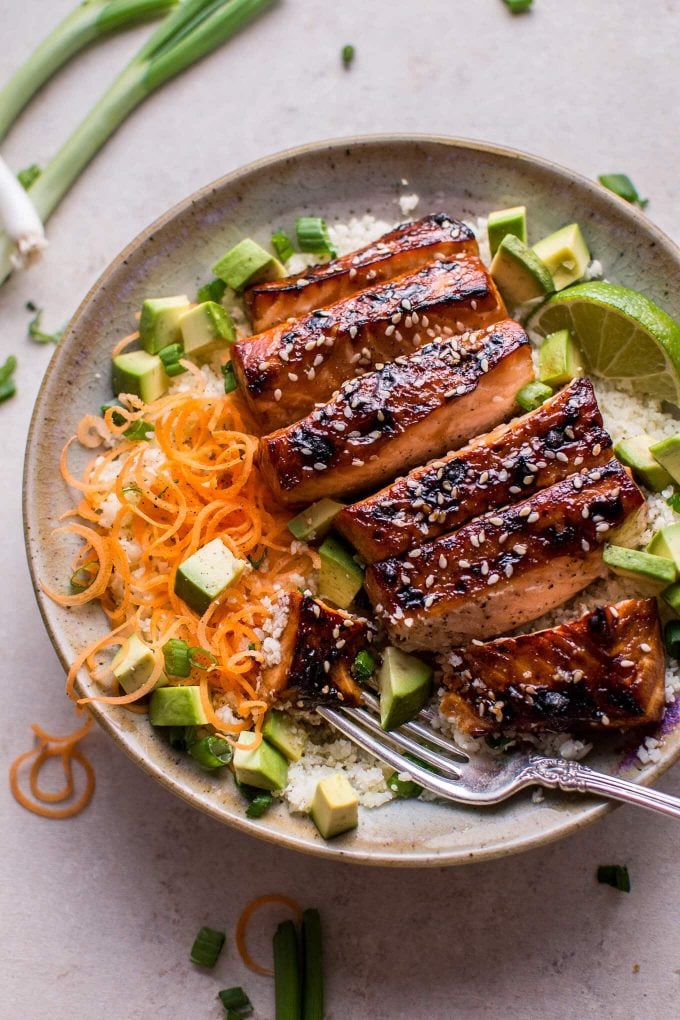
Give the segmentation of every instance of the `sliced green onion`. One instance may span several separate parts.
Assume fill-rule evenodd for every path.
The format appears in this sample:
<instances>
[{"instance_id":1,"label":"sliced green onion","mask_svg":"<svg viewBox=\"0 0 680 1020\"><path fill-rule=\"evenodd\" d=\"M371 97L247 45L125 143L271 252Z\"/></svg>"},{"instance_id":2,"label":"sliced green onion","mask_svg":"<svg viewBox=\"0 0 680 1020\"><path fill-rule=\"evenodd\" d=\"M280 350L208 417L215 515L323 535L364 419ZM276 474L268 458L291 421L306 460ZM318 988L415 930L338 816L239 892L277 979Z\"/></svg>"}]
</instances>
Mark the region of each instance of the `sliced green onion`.
<instances>
[{"instance_id":1,"label":"sliced green onion","mask_svg":"<svg viewBox=\"0 0 680 1020\"><path fill-rule=\"evenodd\" d=\"M664 640L666 649L669 655L676 659L680 659L680 620L670 620L665 624L664 631Z\"/></svg>"},{"instance_id":2,"label":"sliced green onion","mask_svg":"<svg viewBox=\"0 0 680 1020\"><path fill-rule=\"evenodd\" d=\"M302 931L303 965L303 1007L302 1016L303 1020L323 1020L324 1014L324 988L322 932L320 916L318 909L309 908L303 912Z\"/></svg>"},{"instance_id":3,"label":"sliced green onion","mask_svg":"<svg viewBox=\"0 0 680 1020\"><path fill-rule=\"evenodd\" d=\"M526 411L534 410L540 406L553 394L553 390L545 384L537 381L526 384L520 389L516 395L516 401L520 408Z\"/></svg>"},{"instance_id":4,"label":"sliced green onion","mask_svg":"<svg viewBox=\"0 0 680 1020\"><path fill-rule=\"evenodd\" d=\"M597 881L603 884L607 884L621 891L630 892L631 888L630 878L627 866L615 865L600 865L597 870Z\"/></svg>"},{"instance_id":5,"label":"sliced green onion","mask_svg":"<svg viewBox=\"0 0 680 1020\"><path fill-rule=\"evenodd\" d=\"M394 793L397 798L406 799L416 798L423 792L423 788L413 780L403 780L399 778L399 773L395 771L387 780L387 787Z\"/></svg>"},{"instance_id":6,"label":"sliced green onion","mask_svg":"<svg viewBox=\"0 0 680 1020\"><path fill-rule=\"evenodd\" d=\"M258 570L262 565L266 559L266 549L259 558L255 558L250 556L247 557L253 569Z\"/></svg>"},{"instance_id":7,"label":"sliced green onion","mask_svg":"<svg viewBox=\"0 0 680 1020\"><path fill-rule=\"evenodd\" d=\"M209 968L214 967L225 943L226 936L224 932L217 931L208 927L202 927L199 931L192 946L190 954L191 962Z\"/></svg>"},{"instance_id":8,"label":"sliced green onion","mask_svg":"<svg viewBox=\"0 0 680 1020\"><path fill-rule=\"evenodd\" d=\"M294 249L291 240L285 232L281 231L276 231L271 238L271 243L280 261L286 263L294 254Z\"/></svg>"},{"instance_id":9,"label":"sliced green onion","mask_svg":"<svg viewBox=\"0 0 680 1020\"><path fill-rule=\"evenodd\" d=\"M218 997L225 1009L237 1017L246 1018L251 1016L253 1012L253 1006L248 996L240 986L218 991Z\"/></svg>"},{"instance_id":10,"label":"sliced green onion","mask_svg":"<svg viewBox=\"0 0 680 1020\"><path fill-rule=\"evenodd\" d=\"M362 650L357 655L351 668L351 675L357 680L361 682L368 681L375 671L376 665L374 657L368 650Z\"/></svg>"},{"instance_id":11,"label":"sliced green onion","mask_svg":"<svg viewBox=\"0 0 680 1020\"><path fill-rule=\"evenodd\" d=\"M237 389L238 384L231 361L221 366L224 382L224 389L227 394Z\"/></svg>"},{"instance_id":12,"label":"sliced green onion","mask_svg":"<svg viewBox=\"0 0 680 1020\"><path fill-rule=\"evenodd\" d=\"M530 8L533 0L504 0L512 14L524 12Z\"/></svg>"},{"instance_id":13,"label":"sliced green onion","mask_svg":"<svg viewBox=\"0 0 680 1020\"><path fill-rule=\"evenodd\" d=\"M173 750L184 752L186 753L189 741L194 731L194 727L174 726L167 729L167 738Z\"/></svg>"},{"instance_id":14,"label":"sliced green onion","mask_svg":"<svg viewBox=\"0 0 680 1020\"><path fill-rule=\"evenodd\" d=\"M216 278L198 289L196 299L198 303L203 303L207 301L213 301L217 303L221 303L227 287L225 282Z\"/></svg>"},{"instance_id":15,"label":"sliced green onion","mask_svg":"<svg viewBox=\"0 0 680 1020\"><path fill-rule=\"evenodd\" d=\"M355 47L351 44L347 44L342 47L341 53L341 57L343 65L348 70L354 60L356 52Z\"/></svg>"},{"instance_id":16,"label":"sliced green onion","mask_svg":"<svg viewBox=\"0 0 680 1020\"><path fill-rule=\"evenodd\" d=\"M189 649L189 654L191 666L203 670L207 670L212 666L217 665L218 661L214 654L203 648L198 646L191 646ZM201 657L205 657L209 660L209 664L205 665L200 661Z\"/></svg>"},{"instance_id":17,"label":"sliced green onion","mask_svg":"<svg viewBox=\"0 0 680 1020\"><path fill-rule=\"evenodd\" d=\"M99 563L96 559L86 563L80 567L71 575L69 587L72 594L78 594L88 589L92 584L97 575L99 568Z\"/></svg>"},{"instance_id":18,"label":"sliced green onion","mask_svg":"<svg viewBox=\"0 0 680 1020\"><path fill-rule=\"evenodd\" d=\"M168 640L163 647L163 651L165 666L165 672L170 675L185 678L189 677L191 672L191 658L189 652L189 647L187 643L180 639L173 638Z\"/></svg>"},{"instance_id":19,"label":"sliced green onion","mask_svg":"<svg viewBox=\"0 0 680 1020\"><path fill-rule=\"evenodd\" d=\"M17 360L14 355L10 355L0 367L0 403L8 399L15 395L16 391L16 386L12 377L17 365Z\"/></svg>"},{"instance_id":20,"label":"sliced green onion","mask_svg":"<svg viewBox=\"0 0 680 1020\"><path fill-rule=\"evenodd\" d=\"M17 178L22 186L27 190L41 174L41 168L36 164L31 164L31 165L21 170L17 174Z\"/></svg>"},{"instance_id":21,"label":"sliced green onion","mask_svg":"<svg viewBox=\"0 0 680 1020\"><path fill-rule=\"evenodd\" d=\"M163 363L167 376L175 376L187 372L186 368L179 363L180 358L184 358L184 349L181 344L177 343L167 346L159 351L158 355Z\"/></svg>"},{"instance_id":22,"label":"sliced green onion","mask_svg":"<svg viewBox=\"0 0 680 1020\"><path fill-rule=\"evenodd\" d=\"M111 416L112 423L117 426L121 426L126 422L126 418L115 409L121 408L128 410L119 400L112 400L101 405L101 415L104 416L109 409L114 408L114 410Z\"/></svg>"},{"instance_id":23,"label":"sliced green onion","mask_svg":"<svg viewBox=\"0 0 680 1020\"><path fill-rule=\"evenodd\" d=\"M43 310L38 308L35 315L30 321L28 327L28 334L30 338L37 342L41 343L58 342L63 334L63 328L52 333L47 333L41 330L40 326Z\"/></svg>"},{"instance_id":24,"label":"sliced green onion","mask_svg":"<svg viewBox=\"0 0 680 1020\"><path fill-rule=\"evenodd\" d=\"M272 805L274 798L270 792L258 790L256 794L249 803L245 813L248 818L260 818Z\"/></svg>"},{"instance_id":25,"label":"sliced green onion","mask_svg":"<svg viewBox=\"0 0 680 1020\"><path fill-rule=\"evenodd\" d=\"M680 491L674 491L671 496L667 498L666 502L675 512L680 514Z\"/></svg>"},{"instance_id":26,"label":"sliced green onion","mask_svg":"<svg viewBox=\"0 0 680 1020\"><path fill-rule=\"evenodd\" d=\"M329 256L333 259L338 255L331 242L326 221L319 217L299 217L296 222L296 230L297 240L300 251L310 253Z\"/></svg>"},{"instance_id":27,"label":"sliced green onion","mask_svg":"<svg viewBox=\"0 0 680 1020\"><path fill-rule=\"evenodd\" d=\"M638 204L641 208L645 208L650 200L641 198L635 186L629 177L624 174L605 174L598 177L599 183L615 194L631 204Z\"/></svg>"},{"instance_id":28,"label":"sliced green onion","mask_svg":"<svg viewBox=\"0 0 680 1020\"><path fill-rule=\"evenodd\" d=\"M221 737L210 735L187 743L187 753L206 770L214 770L229 764L233 757L233 749L231 744Z\"/></svg>"},{"instance_id":29,"label":"sliced green onion","mask_svg":"<svg viewBox=\"0 0 680 1020\"><path fill-rule=\"evenodd\" d=\"M143 419L138 419L130 423L123 433L124 437L133 441L149 441L152 435L155 431L155 427L152 423L148 422Z\"/></svg>"},{"instance_id":30,"label":"sliced green onion","mask_svg":"<svg viewBox=\"0 0 680 1020\"><path fill-rule=\"evenodd\" d=\"M294 923L290 920L279 923L273 938L275 997L275 1020L301 1020L301 998L300 975L297 933Z\"/></svg>"}]
</instances>

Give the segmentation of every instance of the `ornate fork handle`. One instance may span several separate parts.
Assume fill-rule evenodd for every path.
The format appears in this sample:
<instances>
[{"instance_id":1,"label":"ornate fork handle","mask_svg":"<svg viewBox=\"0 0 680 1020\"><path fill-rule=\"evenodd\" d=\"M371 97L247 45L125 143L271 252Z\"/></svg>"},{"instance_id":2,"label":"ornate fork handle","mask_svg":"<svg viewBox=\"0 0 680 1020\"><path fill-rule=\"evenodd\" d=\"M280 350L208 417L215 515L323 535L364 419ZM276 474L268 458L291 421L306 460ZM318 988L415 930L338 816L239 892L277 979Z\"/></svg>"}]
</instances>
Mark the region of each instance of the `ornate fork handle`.
<instances>
[{"instance_id":1,"label":"ornate fork handle","mask_svg":"<svg viewBox=\"0 0 680 1020\"><path fill-rule=\"evenodd\" d=\"M569 761L540 757L533 757L524 773L526 780L548 788L558 788L564 791L594 794L632 804L668 815L680 819L680 799L668 795L652 789L592 769L575 761Z\"/></svg>"}]
</instances>

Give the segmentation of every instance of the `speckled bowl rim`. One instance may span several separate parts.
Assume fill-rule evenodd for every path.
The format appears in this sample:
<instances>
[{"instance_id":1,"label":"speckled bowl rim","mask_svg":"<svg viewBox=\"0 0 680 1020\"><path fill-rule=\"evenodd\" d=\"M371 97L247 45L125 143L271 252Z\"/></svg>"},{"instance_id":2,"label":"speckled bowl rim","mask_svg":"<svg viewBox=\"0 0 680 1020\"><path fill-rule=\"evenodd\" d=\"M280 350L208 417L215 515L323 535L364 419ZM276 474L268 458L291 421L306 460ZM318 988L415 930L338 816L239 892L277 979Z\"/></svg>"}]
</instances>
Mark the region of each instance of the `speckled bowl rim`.
<instances>
[{"instance_id":1,"label":"speckled bowl rim","mask_svg":"<svg viewBox=\"0 0 680 1020\"><path fill-rule=\"evenodd\" d=\"M64 344L68 344L72 328L94 297L142 243L205 196L246 179L251 174L303 156L380 144L434 144L456 149L471 150L518 161L549 172L566 183L574 183L603 199L603 188L586 177L550 160L507 147L479 141L425 133L380 133L323 140L290 148L249 163L204 186L172 207L139 233L109 265L89 290L78 307L46 372L37 396L26 444L23 484L23 525L29 569L41 616L53 646L65 671L70 667L70 649L62 646L51 618L56 606L41 591L31 537L28 506L39 458L38 438L43 415L43 404L51 377L58 370ZM577 832L619 806L614 802L599 802L590 797L576 817L557 818L553 826L510 840L490 840L477 850L411 850L407 852L371 851L343 846L333 842L317 843L295 835L269 831L264 825L229 811L228 807L203 802L198 794L173 777L164 773L159 765L136 753L127 734L117 732L111 715L95 702L89 706L98 723L132 760L167 789L221 822L271 843L323 858L377 866L408 867L435 867L494 859L538 847ZM627 205L626 213L636 221L642 233L652 237L680 265L680 247L635 207ZM650 785L680 758L679 740L677 746L641 774L640 785ZM612 195L607 197L617 215L621 214L621 200Z\"/></svg>"}]
</instances>

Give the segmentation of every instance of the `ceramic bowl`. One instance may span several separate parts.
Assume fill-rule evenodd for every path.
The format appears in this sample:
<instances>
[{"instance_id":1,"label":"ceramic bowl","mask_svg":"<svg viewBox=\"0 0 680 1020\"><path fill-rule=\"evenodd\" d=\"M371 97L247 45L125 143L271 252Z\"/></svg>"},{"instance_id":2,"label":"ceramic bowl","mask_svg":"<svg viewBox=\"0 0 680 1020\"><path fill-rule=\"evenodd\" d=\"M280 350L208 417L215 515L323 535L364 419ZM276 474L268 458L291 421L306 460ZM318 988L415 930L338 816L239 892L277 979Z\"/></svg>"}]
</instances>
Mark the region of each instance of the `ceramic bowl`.
<instances>
[{"instance_id":1,"label":"ceramic bowl","mask_svg":"<svg viewBox=\"0 0 680 1020\"><path fill-rule=\"evenodd\" d=\"M40 608L50 636L65 668L106 625L97 607L69 611L56 606L38 591L38 578L56 588L63 587L74 548L49 536L60 515L72 505L72 496L58 473L59 454L80 418L110 397L108 361L113 343L128 332L145 295L193 291L210 276L209 267L224 250L246 235L266 244L274 228L291 229L300 214L323 214L330 222L368 213L394 223L404 219L398 200L406 193L420 196L414 215L441 210L468 221L493 209L527 204L533 238L578 219L596 257L602 262L610 279L640 289L680 320L680 291L669 284L680 275L680 250L641 213L593 183L568 170L532 156L479 143L424 136L358 138L320 143L290 150L247 166L196 192L143 231L113 262L83 301L60 344L42 386L29 435L25 473L25 529L28 554ZM363 811L359 828L352 834L324 843L307 817L293 816L280 804L259 820L247 820L241 798L230 779L204 773L156 737L144 717L95 704L92 709L99 723L138 764L173 792L221 821L275 843L322 856L380 865L411 866L459 864L524 850L565 835L601 817L611 806L595 799L551 794L535 804L529 792L495 807L481 810L431 802L395 801L380 809ZM651 783L680 755L680 733L670 712L663 723L665 736L660 762L631 772L640 783ZM595 752L588 760L596 767L630 773L631 756L620 749ZM78 680L82 693L96 693L84 672ZM74 450L72 467L79 468L79 454Z\"/></svg>"}]
</instances>

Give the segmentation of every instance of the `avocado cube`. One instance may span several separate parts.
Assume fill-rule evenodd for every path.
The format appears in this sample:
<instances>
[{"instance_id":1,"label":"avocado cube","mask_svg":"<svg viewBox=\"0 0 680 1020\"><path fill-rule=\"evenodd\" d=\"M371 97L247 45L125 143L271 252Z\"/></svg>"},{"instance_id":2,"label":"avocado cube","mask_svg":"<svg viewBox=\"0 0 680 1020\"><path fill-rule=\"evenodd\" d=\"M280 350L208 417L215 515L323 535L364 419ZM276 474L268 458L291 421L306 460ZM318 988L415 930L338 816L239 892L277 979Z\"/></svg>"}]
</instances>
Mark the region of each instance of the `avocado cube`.
<instances>
[{"instance_id":1,"label":"avocado cube","mask_svg":"<svg viewBox=\"0 0 680 1020\"><path fill-rule=\"evenodd\" d=\"M134 351L114 356L112 363L112 388L116 396L125 393L136 394L146 403L150 403L157 399L167 391L170 381L160 358L156 355L150 354L145 351Z\"/></svg>"},{"instance_id":2,"label":"avocado cube","mask_svg":"<svg viewBox=\"0 0 680 1020\"><path fill-rule=\"evenodd\" d=\"M653 443L650 447L650 452L653 458L658 461L676 483L680 483L680 436L673 436L659 442Z\"/></svg>"},{"instance_id":3,"label":"avocado cube","mask_svg":"<svg viewBox=\"0 0 680 1020\"><path fill-rule=\"evenodd\" d=\"M296 762L301 758L307 739L307 735L303 728L295 723L291 717L280 711L271 710L266 715L262 730L264 738L287 758L290 762Z\"/></svg>"},{"instance_id":4,"label":"avocado cube","mask_svg":"<svg viewBox=\"0 0 680 1020\"><path fill-rule=\"evenodd\" d=\"M338 772L319 781L315 790L310 810L311 818L324 839L329 839L357 827L358 823L358 797L345 775Z\"/></svg>"},{"instance_id":5,"label":"avocado cube","mask_svg":"<svg viewBox=\"0 0 680 1020\"><path fill-rule=\"evenodd\" d=\"M380 712L382 729L389 730L397 727L415 717L425 705L431 693L433 671L428 665L417 658L389 645L384 651L382 664L378 676L378 682L380 694Z\"/></svg>"},{"instance_id":6,"label":"avocado cube","mask_svg":"<svg viewBox=\"0 0 680 1020\"><path fill-rule=\"evenodd\" d=\"M285 274L284 267L276 258L251 239L247 238L240 242L217 261L212 268L213 275L224 281L229 287L238 292L255 283L282 278Z\"/></svg>"},{"instance_id":7,"label":"avocado cube","mask_svg":"<svg viewBox=\"0 0 680 1020\"><path fill-rule=\"evenodd\" d=\"M341 609L347 609L363 585L364 571L353 558L349 550L333 537L325 538L319 549L320 567L318 593L321 598L332 602Z\"/></svg>"},{"instance_id":8,"label":"avocado cube","mask_svg":"<svg viewBox=\"0 0 680 1020\"><path fill-rule=\"evenodd\" d=\"M175 593L191 608L201 616L213 601L221 595L224 590L239 579L246 565L246 561L236 558L224 544L220 538L216 538L181 563L176 572L174 586Z\"/></svg>"},{"instance_id":9,"label":"avocado cube","mask_svg":"<svg viewBox=\"0 0 680 1020\"><path fill-rule=\"evenodd\" d=\"M604 562L615 574L648 582L653 585L655 589L660 590L674 583L677 577L677 568L673 561L662 556L614 545L605 545L603 556Z\"/></svg>"},{"instance_id":10,"label":"avocado cube","mask_svg":"<svg viewBox=\"0 0 680 1020\"><path fill-rule=\"evenodd\" d=\"M286 785L288 777L288 763L285 757L263 738L256 748L251 750L248 746L237 746L234 752L233 763L236 778L239 783L270 791L283 789ZM238 745L250 745L260 739L256 733L246 731L239 734Z\"/></svg>"},{"instance_id":11,"label":"avocado cube","mask_svg":"<svg viewBox=\"0 0 680 1020\"><path fill-rule=\"evenodd\" d=\"M676 615L680 615L680 583L674 583L664 590L661 596L666 603L673 611Z\"/></svg>"},{"instance_id":12,"label":"avocado cube","mask_svg":"<svg viewBox=\"0 0 680 1020\"><path fill-rule=\"evenodd\" d=\"M205 725L208 721L201 703L199 686L189 685L172 687L159 687L152 693L149 704L149 721L154 726L186 726Z\"/></svg>"},{"instance_id":13,"label":"avocado cube","mask_svg":"<svg viewBox=\"0 0 680 1020\"><path fill-rule=\"evenodd\" d=\"M676 523L662 528L655 533L647 546L646 552L672 560L675 564L676 568L680 570L680 523Z\"/></svg>"},{"instance_id":14,"label":"avocado cube","mask_svg":"<svg viewBox=\"0 0 680 1020\"><path fill-rule=\"evenodd\" d=\"M558 387L570 381L576 376L583 373L579 350L568 329L563 329L546 337L539 351L539 378L541 382L553 387Z\"/></svg>"},{"instance_id":15,"label":"avocado cube","mask_svg":"<svg viewBox=\"0 0 680 1020\"><path fill-rule=\"evenodd\" d=\"M198 361L209 358L217 351L224 349L235 341L236 334L233 322L228 312L219 304L213 301L206 301L183 314L180 319L181 334L185 353Z\"/></svg>"},{"instance_id":16,"label":"avocado cube","mask_svg":"<svg viewBox=\"0 0 680 1020\"><path fill-rule=\"evenodd\" d=\"M155 657L152 649L143 642L134 632L121 647L112 660L111 667L114 676L125 692L129 694L137 690L145 684L150 677L155 665ZM162 672L157 679L155 687L161 686L167 683L166 675Z\"/></svg>"},{"instance_id":17,"label":"avocado cube","mask_svg":"<svg viewBox=\"0 0 680 1020\"><path fill-rule=\"evenodd\" d=\"M334 518L343 508L342 504L327 498L324 498L310 506L288 522L287 527L297 540L312 541L325 537L332 525Z\"/></svg>"},{"instance_id":18,"label":"avocado cube","mask_svg":"<svg viewBox=\"0 0 680 1020\"><path fill-rule=\"evenodd\" d=\"M527 244L527 228L526 207L524 205L490 212L487 221L487 233L491 256L494 256L503 238L508 235L516 236L522 243Z\"/></svg>"},{"instance_id":19,"label":"avocado cube","mask_svg":"<svg viewBox=\"0 0 680 1020\"><path fill-rule=\"evenodd\" d=\"M190 308L190 301L186 294L171 297L148 299L143 302L139 323L140 342L144 350L152 354L156 353L169 345L181 342L180 318Z\"/></svg>"},{"instance_id":20,"label":"avocado cube","mask_svg":"<svg viewBox=\"0 0 680 1020\"><path fill-rule=\"evenodd\" d=\"M548 269L534 252L515 236L508 233L500 243L491 264L490 272L507 304L513 308L525 302L548 295L555 289L551 275Z\"/></svg>"},{"instance_id":21,"label":"avocado cube","mask_svg":"<svg viewBox=\"0 0 680 1020\"><path fill-rule=\"evenodd\" d=\"M553 395L553 391L550 386L538 381L534 381L523 386L517 393L515 399L520 408L527 412L534 410L540 406Z\"/></svg>"},{"instance_id":22,"label":"avocado cube","mask_svg":"<svg viewBox=\"0 0 680 1020\"><path fill-rule=\"evenodd\" d=\"M559 291L582 278L591 258L589 250L578 224L571 223L533 245L533 251L546 266L553 278L555 290Z\"/></svg>"},{"instance_id":23,"label":"avocado cube","mask_svg":"<svg viewBox=\"0 0 680 1020\"><path fill-rule=\"evenodd\" d=\"M651 453L650 448L654 444L650 437L644 434L638 436L622 440L614 446L614 452L617 458L625 465L631 468L636 478L650 490L658 492L673 484L673 480L667 471Z\"/></svg>"}]
</instances>

